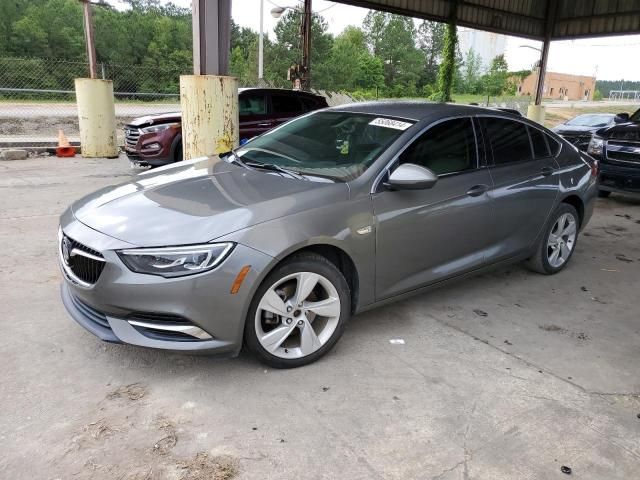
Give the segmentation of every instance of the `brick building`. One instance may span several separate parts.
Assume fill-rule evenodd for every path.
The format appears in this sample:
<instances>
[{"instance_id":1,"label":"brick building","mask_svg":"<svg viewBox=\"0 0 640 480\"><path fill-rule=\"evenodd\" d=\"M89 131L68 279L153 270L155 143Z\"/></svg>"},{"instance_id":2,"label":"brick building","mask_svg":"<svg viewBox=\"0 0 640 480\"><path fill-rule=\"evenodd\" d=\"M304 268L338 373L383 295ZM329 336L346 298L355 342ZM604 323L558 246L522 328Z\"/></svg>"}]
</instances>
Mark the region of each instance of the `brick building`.
<instances>
[{"instance_id":1,"label":"brick building","mask_svg":"<svg viewBox=\"0 0 640 480\"><path fill-rule=\"evenodd\" d=\"M595 89L596 81L595 77L568 74L552 72L548 71L545 76L543 93L543 97L547 99L576 101L577 100L592 100ZM535 69L531 74L523 79L519 84L517 90L517 95L522 95L535 96L536 83L538 73Z\"/></svg>"}]
</instances>

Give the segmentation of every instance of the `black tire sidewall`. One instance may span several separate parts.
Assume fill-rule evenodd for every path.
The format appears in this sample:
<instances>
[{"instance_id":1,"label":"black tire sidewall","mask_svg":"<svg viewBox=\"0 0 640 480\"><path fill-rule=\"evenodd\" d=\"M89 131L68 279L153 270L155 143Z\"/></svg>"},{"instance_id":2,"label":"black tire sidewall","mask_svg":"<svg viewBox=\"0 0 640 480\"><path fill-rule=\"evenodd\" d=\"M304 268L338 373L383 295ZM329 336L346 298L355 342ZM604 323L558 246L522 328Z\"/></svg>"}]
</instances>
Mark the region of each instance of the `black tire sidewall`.
<instances>
[{"instance_id":1,"label":"black tire sidewall","mask_svg":"<svg viewBox=\"0 0 640 480\"><path fill-rule=\"evenodd\" d=\"M550 219L550 221L544 233L538 254L541 256L541 263L544 270L549 274L553 274L558 272L565 268L571 259L577 247L580 225L580 219L576 210L574 207L566 203L561 203L556 209ZM576 223L576 236L569 256L563 264L558 267L553 267L549 262L547 252L547 246L550 233L560 216L566 213L570 213L573 216Z\"/></svg>"},{"instance_id":2,"label":"black tire sidewall","mask_svg":"<svg viewBox=\"0 0 640 480\"><path fill-rule=\"evenodd\" d=\"M183 160L183 148L182 141L180 141L176 146L176 148L174 154L174 162L179 162Z\"/></svg>"},{"instance_id":3,"label":"black tire sidewall","mask_svg":"<svg viewBox=\"0 0 640 480\"><path fill-rule=\"evenodd\" d=\"M314 362L332 349L342 335L351 314L351 294L347 283L341 272L330 262L320 255L311 254L292 258L274 269L264 280L254 294L245 322L244 341L248 348L264 363L275 368L294 368ZM338 324L330 339L317 351L305 357L296 359L285 359L274 355L267 351L259 342L255 326L255 317L260 300L269 287L281 279L291 274L306 271L316 273L321 275L330 281L335 287L340 299L341 311Z\"/></svg>"}]
</instances>

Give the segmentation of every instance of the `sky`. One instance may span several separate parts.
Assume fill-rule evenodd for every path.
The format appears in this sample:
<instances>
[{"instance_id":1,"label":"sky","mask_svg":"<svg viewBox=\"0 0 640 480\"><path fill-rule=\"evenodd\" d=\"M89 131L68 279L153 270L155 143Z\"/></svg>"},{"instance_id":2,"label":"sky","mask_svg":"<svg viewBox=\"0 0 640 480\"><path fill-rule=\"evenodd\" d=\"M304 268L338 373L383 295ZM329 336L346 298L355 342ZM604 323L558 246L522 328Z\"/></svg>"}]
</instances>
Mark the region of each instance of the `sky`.
<instances>
[{"instance_id":1,"label":"sky","mask_svg":"<svg viewBox=\"0 0 640 480\"><path fill-rule=\"evenodd\" d=\"M582 75L593 75L602 80L631 80L640 81L640 41L640 35L607 37L568 41L556 41L551 44L548 66L549 71ZM348 25L360 26L368 10L362 8L339 4L325 0L313 0L313 10L321 14L327 21L331 33L338 34ZM514 37L508 37L505 55L511 71L530 69L540 54L531 48L521 48L521 44L541 48L540 42ZM260 0L232 0L232 17L238 24L258 31L260 23ZM270 11L274 6L297 6L300 0L264 0L264 32L274 38L273 29L278 21L271 16ZM179 6L190 7L192 0L172 0Z\"/></svg>"}]
</instances>

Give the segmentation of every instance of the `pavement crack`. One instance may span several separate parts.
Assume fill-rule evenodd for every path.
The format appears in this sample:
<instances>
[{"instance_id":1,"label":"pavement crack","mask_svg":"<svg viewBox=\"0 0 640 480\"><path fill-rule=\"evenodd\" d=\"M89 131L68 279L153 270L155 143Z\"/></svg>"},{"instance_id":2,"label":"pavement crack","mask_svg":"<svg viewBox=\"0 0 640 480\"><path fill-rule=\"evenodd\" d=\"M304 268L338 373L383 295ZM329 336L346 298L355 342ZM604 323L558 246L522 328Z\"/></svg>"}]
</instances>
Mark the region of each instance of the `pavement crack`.
<instances>
[{"instance_id":1,"label":"pavement crack","mask_svg":"<svg viewBox=\"0 0 640 480\"><path fill-rule=\"evenodd\" d=\"M553 372L548 370L543 367L525 359L519 356L514 353L494 345L488 341L447 322L438 318L431 314L427 314L438 323L452 329L477 341L479 341L492 348L506 355L516 359L526 365L537 370L543 371L556 379L572 386L584 393L589 395L593 393L590 392L580 385L556 374Z\"/></svg>"},{"instance_id":2,"label":"pavement crack","mask_svg":"<svg viewBox=\"0 0 640 480\"><path fill-rule=\"evenodd\" d=\"M452 472L458 468L459 467L466 464L466 456L465 459L455 464L454 466L444 470L440 473L433 477L432 478L431 480L440 480L447 474ZM466 476L465 479L467 478Z\"/></svg>"}]
</instances>

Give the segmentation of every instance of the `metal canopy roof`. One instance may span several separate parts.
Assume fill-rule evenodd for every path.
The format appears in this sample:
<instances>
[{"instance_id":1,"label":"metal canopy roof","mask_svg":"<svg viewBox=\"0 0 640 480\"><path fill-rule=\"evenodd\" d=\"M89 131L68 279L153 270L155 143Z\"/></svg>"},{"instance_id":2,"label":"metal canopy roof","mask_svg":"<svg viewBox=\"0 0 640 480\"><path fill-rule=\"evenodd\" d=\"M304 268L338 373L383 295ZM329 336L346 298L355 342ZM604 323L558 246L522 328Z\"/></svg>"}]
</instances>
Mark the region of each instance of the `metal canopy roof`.
<instances>
[{"instance_id":1,"label":"metal canopy roof","mask_svg":"<svg viewBox=\"0 0 640 480\"><path fill-rule=\"evenodd\" d=\"M550 40L559 40L576 38L640 33L640 0L333 0L339 3L347 4L420 18L444 22L454 18L457 25L509 35L519 36L544 41L547 32Z\"/></svg>"}]
</instances>

